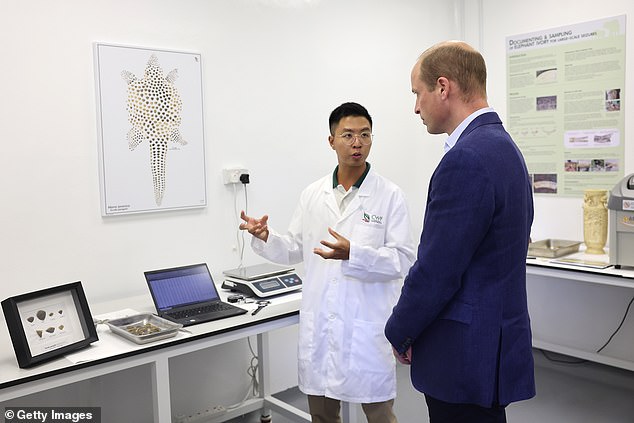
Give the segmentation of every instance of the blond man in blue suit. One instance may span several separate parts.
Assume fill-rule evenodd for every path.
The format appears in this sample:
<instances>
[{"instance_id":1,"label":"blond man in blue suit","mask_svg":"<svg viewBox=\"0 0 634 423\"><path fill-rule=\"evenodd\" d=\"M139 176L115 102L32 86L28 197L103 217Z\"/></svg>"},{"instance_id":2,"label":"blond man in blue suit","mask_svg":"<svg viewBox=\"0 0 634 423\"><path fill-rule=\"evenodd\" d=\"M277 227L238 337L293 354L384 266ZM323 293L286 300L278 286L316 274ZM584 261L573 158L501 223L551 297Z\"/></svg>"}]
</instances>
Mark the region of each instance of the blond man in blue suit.
<instances>
[{"instance_id":1,"label":"blond man in blue suit","mask_svg":"<svg viewBox=\"0 0 634 423\"><path fill-rule=\"evenodd\" d=\"M447 134L445 153L430 181L423 228L416 261L406 277L400 298L386 325L385 333L399 362L411 365L411 379L415 388L424 393L431 423L448 423L506 422L505 406L512 402L532 398L535 392L530 323L527 306L525 261L533 216L532 190L526 166L521 153L488 103L486 93L486 66L481 54L464 42L448 41L433 46L420 56L411 73L412 90L416 97L415 113L419 115L430 134Z\"/></svg>"}]
</instances>

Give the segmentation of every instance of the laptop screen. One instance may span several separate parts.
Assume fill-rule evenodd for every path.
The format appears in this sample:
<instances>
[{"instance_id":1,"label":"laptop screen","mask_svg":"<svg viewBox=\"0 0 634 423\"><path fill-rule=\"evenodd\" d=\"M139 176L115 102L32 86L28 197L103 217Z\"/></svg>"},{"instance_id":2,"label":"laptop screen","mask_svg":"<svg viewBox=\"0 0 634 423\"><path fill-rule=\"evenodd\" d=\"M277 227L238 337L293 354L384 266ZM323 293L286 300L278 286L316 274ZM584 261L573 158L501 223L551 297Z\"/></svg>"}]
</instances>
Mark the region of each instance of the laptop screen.
<instances>
[{"instance_id":1,"label":"laptop screen","mask_svg":"<svg viewBox=\"0 0 634 423\"><path fill-rule=\"evenodd\" d=\"M159 270L145 272L145 276L151 293L157 309L157 311L163 311L178 307L202 302L218 300L219 296L213 280L205 263L195 265Z\"/></svg>"}]
</instances>

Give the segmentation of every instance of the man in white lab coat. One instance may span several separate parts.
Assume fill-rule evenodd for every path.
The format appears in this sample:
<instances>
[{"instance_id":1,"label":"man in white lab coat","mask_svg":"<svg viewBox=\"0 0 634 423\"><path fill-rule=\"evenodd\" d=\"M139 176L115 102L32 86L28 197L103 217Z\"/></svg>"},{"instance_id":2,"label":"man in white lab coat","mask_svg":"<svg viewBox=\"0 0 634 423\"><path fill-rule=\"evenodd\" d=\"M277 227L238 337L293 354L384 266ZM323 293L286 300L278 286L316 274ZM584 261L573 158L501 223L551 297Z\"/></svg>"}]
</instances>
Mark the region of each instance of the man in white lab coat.
<instances>
[{"instance_id":1,"label":"man in white lab coat","mask_svg":"<svg viewBox=\"0 0 634 423\"><path fill-rule=\"evenodd\" d=\"M276 263L289 264L304 262L303 297L300 315L298 357L300 390L308 395L309 408L313 423L340 423L340 400L361 404L369 423L391 423L397 421L392 409L396 391L395 361L383 332L384 325L399 295L402 282L414 259L414 247L411 236L407 206L401 189L374 171L366 161L372 145L372 119L364 107L356 103L344 103L331 112L329 145L337 153L338 165L334 171L308 186L302 193L286 234L281 234L268 227L268 216L253 218L242 212L240 229L247 230L253 235L252 247L256 253Z\"/></svg>"}]
</instances>

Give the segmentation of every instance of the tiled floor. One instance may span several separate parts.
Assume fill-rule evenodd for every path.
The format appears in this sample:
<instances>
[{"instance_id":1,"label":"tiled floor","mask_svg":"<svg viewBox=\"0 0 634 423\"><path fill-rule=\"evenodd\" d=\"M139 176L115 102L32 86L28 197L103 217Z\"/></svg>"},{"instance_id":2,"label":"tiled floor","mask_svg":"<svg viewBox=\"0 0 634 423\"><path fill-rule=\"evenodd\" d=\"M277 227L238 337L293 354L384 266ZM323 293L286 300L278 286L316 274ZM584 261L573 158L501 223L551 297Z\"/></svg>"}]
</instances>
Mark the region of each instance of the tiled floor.
<instances>
[{"instance_id":1,"label":"tiled floor","mask_svg":"<svg viewBox=\"0 0 634 423\"><path fill-rule=\"evenodd\" d=\"M507 418L510 423L634 423L634 372L614 368L587 362L580 364L561 364L548 359L540 351L535 351L537 389L538 395L530 400L513 404L507 408ZM399 383L399 394L395 403L395 410L400 423L428 423L426 408L422 395L412 389L409 380L409 368L400 365L397 370ZM294 388L275 395L275 396L307 412L307 401L303 394ZM260 423L259 411L230 421L234 423ZM273 423L295 423L290 420L273 414ZM358 411L357 415L358 423L366 422L362 412ZM557 358L570 359L549 353L549 359Z\"/></svg>"}]
</instances>

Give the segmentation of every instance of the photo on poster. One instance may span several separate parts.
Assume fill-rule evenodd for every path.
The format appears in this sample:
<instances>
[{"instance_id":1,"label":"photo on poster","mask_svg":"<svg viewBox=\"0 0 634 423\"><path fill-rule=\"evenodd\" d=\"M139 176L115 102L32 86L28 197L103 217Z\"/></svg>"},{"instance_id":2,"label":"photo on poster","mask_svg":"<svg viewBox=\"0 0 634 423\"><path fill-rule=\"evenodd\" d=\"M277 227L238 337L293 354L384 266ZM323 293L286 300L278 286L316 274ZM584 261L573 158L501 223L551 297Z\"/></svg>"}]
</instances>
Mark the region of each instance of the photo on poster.
<instances>
[{"instance_id":1,"label":"photo on poster","mask_svg":"<svg viewBox=\"0 0 634 423\"><path fill-rule=\"evenodd\" d=\"M557 174L539 174L535 173L537 174L533 174L533 187L534 193L552 194L556 194L558 190L557 179Z\"/></svg>"},{"instance_id":2,"label":"photo on poster","mask_svg":"<svg viewBox=\"0 0 634 423\"><path fill-rule=\"evenodd\" d=\"M536 111L552 110L556 110L557 108L557 96L542 96L536 98Z\"/></svg>"},{"instance_id":3,"label":"photo on poster","mask_svg":"<svg viewBox=\"0 0 634 423\"><path fill-rule=\"evenodd\" d=\"M621 106L620 103L620 88L616 88L612 89L606 90L605 95L605 108L607 112L616 111L620 111Z\"/></svg>"},{"instance_id":4,"label":"photo on poster","mask_svg":"<svg viewBox=\"0 0 634 423\"><path fill-rule=\"evenodd\" d=\"M599 148L603 149L610 148L614 148L619 146L621 141L620 133L618 129L614 128L615 129L598 129L566 131L564 134L564 147L568 150L587 148Z\"/></svg>"},{"instance_id":5,"label":"photo on poster","mask_svg":"<svg viewBox=\"0 0 634 423\"><path fill-rule=\"evenodd\" d=\"M557 82L557 68L552 68L548 69L540 69L536 71L535 80L537 84L553 83Z\"/></svg>"},{"instance_id":6,"label":"photo on poster","mask_svg":"<svg viewBox=\"0 0 634 423\"><path fill-rule=\"evenodd\" d=\"M207 206L203 117L202 65L200 54L165 50L95 43L94 50L98 119L101 202L102 216L201 207Z\"/></svg>"}]
</instances>

